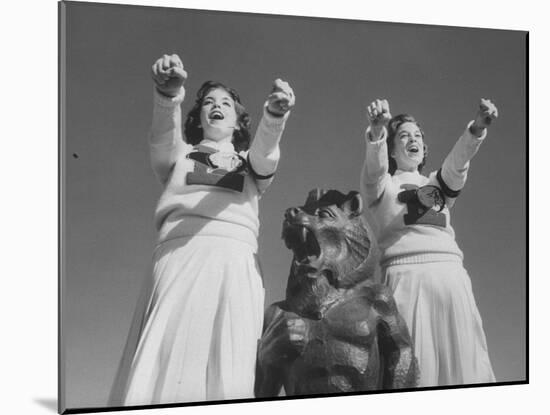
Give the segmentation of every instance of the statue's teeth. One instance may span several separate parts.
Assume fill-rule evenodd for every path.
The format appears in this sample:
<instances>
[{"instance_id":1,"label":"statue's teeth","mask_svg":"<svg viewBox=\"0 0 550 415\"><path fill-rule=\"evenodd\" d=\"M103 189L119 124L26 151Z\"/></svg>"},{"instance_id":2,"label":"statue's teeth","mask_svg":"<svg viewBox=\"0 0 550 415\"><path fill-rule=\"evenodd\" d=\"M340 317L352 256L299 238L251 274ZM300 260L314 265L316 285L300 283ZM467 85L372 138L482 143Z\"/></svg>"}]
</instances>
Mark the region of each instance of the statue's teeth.
<instances>
[{"instance_id":1,"label":"statue's teeth","mask_svg":"<svg viewBox=\"0 0 550 415\"><path fill-rule=\"evenodd\" d=\"M302 243L306 243L307 239L308 232L307 228L303 227L302 227L301 231Z\"/></svg>"}]
</instances>

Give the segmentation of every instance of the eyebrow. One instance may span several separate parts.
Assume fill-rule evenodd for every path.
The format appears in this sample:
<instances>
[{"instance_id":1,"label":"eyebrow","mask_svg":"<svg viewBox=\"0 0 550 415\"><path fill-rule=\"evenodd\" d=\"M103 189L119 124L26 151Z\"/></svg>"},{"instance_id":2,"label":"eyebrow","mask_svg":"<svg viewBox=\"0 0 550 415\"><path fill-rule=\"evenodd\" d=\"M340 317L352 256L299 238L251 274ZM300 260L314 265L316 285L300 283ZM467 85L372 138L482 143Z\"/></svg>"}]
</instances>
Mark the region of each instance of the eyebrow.
<instances>
[{"instance_id":1,"label":"eyebrow","mask_svg":"<svg viewBox=\"0 0 550 415\"><path fill-rule=\"evenodd\" d=\"M410 135L411 134L418 134L422 135L422 132L418 129L411 132L407 131L401 131L397 134L400 136L404 134Z\"/></svg>"},{"instance_id":2,"label":"eyebrow","mask_svg":"<svg viewBox=\"0 0 550 415\"><path fill-rule=\"evenodd\" d=\"M227 101L234 102L234 100L230 97L223 97L222 96L221 101ZM208 96L204 98L203 101L212 100L216 99L212 96Z\"/></svg>"}]
</instances>

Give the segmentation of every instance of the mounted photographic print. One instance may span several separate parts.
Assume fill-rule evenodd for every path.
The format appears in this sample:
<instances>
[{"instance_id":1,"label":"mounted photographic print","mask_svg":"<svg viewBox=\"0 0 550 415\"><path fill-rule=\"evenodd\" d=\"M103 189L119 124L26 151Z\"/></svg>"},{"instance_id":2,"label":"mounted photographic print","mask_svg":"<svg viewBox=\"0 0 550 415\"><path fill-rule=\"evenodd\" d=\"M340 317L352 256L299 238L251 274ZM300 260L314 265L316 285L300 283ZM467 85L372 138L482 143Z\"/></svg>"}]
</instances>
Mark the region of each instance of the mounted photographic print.
<instances>
[{"instance_id":1,"label":"mounted photographic print","mask_svg":"<svg viewBox=\"0 0 550 415\"><path fill-rule=\"evenodd\" d=\"M59 412L70 413L358 394L527 383L527 32L90 3L60 2L60 277Z\"/></svg>"}]
</instances>

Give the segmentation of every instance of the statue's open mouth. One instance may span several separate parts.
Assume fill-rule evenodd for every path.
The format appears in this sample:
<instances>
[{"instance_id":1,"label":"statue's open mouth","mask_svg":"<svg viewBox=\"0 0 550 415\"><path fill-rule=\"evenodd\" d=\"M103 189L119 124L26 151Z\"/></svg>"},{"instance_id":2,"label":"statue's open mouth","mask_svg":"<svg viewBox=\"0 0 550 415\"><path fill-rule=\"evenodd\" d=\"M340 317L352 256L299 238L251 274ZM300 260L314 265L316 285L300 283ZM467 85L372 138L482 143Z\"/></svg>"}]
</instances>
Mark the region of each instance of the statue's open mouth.
<instances>
[{"instance_id":1,"label":"statue's open mouth","mask_svg":"<svg viewBox=\"0 0 550 415\"><path fill-rule=\"evenodd\" d=\"M321 250L315 234L305 226L297 224L291 224L285 221L283 229L283 238L287 247L293 251L294 255L294 260L300 265L314 265L321 253Z\"/></svg>"}]
</instances>

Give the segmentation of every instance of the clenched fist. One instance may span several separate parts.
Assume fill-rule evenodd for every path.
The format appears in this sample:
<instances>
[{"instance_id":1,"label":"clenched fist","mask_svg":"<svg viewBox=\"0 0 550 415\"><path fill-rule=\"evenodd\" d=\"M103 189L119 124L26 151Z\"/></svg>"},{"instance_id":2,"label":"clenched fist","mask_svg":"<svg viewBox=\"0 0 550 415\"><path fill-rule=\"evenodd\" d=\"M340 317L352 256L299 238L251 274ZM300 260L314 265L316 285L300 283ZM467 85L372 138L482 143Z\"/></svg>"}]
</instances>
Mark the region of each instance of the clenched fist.
<instances>
[{"instance_id":1,"label":"clenched fist","mask_svg":"<svg viewBox=\"0 0 550 415\"><path fill-rule=\"evenodd\" d=\"M152 65L152 77L158 91L162 94L169 97L173 97L177 95L187 78L187 73L184 69L182 61L177 54L167 55L165 54Z\"/></svg>"},{"instance_id":2,"label":"clenched fist","mask_svg":"<svg viewBox=\"0 0 550 415\"><path fill-rule=\"evenodd\" d=\"M392 118L388 101L384 99L377 99L370 104L367 108L367 118L369 122L371 129L371 134L374 139L378 139L380 136L383 130L391 119Z\"/></svg>"},{"instance_id":3,"label":"clenched fist","mask_svg":"<svg viewBox=\"0 0 550 415\"><path fill-rule=\"evenodd\" d=\"M478 137L482 135L484 130L498 117L498 110L496 106L488 99L481 98L479 108L473 123L470 128L470 132L474 135Z\"/></svg>"},{"instance_id":4,"label":"clenched fist","mask_svg":"<svg viewBox=\"0 0 550 415\"><path fill-rule=\"evenodd\" d=\"M267 99L268 104L267 107L268 112L276 116L282 116L290 110L295 104L295 98L293 90L288 83L280 79L275 79L272 90L270 94Z\"/></svg>"}]
</instances>

